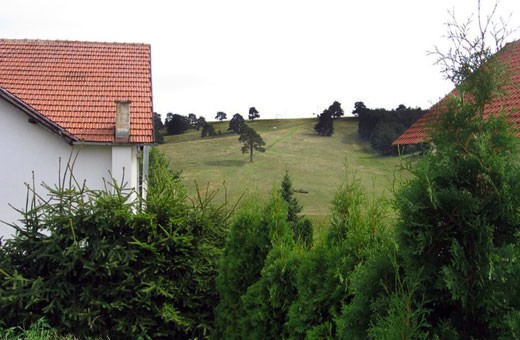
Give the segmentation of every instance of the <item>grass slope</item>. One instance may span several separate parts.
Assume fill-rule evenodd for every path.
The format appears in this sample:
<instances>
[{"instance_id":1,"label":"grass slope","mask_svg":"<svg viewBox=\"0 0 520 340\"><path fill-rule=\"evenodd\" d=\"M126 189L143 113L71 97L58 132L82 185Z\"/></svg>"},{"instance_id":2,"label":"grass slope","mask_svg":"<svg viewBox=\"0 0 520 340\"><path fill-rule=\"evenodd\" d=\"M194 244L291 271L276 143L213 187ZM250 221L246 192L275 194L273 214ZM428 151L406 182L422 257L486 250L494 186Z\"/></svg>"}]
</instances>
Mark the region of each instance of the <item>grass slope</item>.
<instances>
[{"instance_id":1,"label":"grass slope","mask_svg":"<svg viewBox=\"0 0 520 340\"><path fill-rule=\"evenodd\" d=\"M182 170L184 180L191 194L195 193L195 180L203 190L209 185L210 190L223 190L222 182L225 182L229 201L234 202L244 193L259 198L266 198L273 188L279 186L286 169L288 169L295 189L304 189L308 194L297 194L297 198L304 208L303 213L315 220L321 220L328 214L331 201L345 174L345 163L349 172L355 172L368 192L389 194L394 178L394 173L400 163L397 157L382 157L371 151L368 144L359 140L357 136L357 120L353 118L342 118L334 122L335 133L330 137L317 136L314 131L315 119L261 120L247 123L262 136L266 144L266 153L254 153L254 162L249 162L249 155L241 153L238 135L226 132L230 122L214 123L215 130L223 133L215 138L200 139L200 131L191 131L182 135L166 137L166 143L159 146L160 150L170 157L174 169Z\"/></svg>"}]
</instances>

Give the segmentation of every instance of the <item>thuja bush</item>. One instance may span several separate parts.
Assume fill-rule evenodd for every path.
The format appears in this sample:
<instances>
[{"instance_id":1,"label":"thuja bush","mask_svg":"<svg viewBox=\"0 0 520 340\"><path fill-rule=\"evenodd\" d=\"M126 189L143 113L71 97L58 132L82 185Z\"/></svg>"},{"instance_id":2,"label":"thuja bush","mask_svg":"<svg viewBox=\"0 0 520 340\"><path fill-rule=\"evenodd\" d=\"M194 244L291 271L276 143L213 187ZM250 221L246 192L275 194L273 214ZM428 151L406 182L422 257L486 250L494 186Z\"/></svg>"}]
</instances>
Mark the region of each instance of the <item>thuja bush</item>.
<instances>
[{"instance_id":1,"label":"thuja bush","mask_svg":"<svg viewBox=\"0 0 520 340\"><path fill-rule=\"evenodd\" d=\"M264 313L260 318L266 318L268 306L279 301L262 301L260 297L265 295L266 284L271 278L264 278L262 283L257 283L261 278L263 271L278 270L266 268L280 265L277 261L280 256L272 255L267 262L266 258L275 245L280 253L285 246L291 248L293 242L293 234L287 222L287 205L277 194L273 194L269 202L263 208L260 203L251 201L244 205L234 218L222 258L217 281L217 286L220 297L220 302L216 310L217 314L215 337L225 339L240 339L250 337L251 327L255 327L256 334L261 334L264 326L270 322L264 319L265 323L255 325L255 313ZM284 294L277 294L276 300Z\"/></svg>"},{"instance_id":2,"label":"thuja bush","mask_svg":"<svg viewBox=\"0 0 520 340\"><path fill-rule=\"evenodd\" d=\"M296 251L292 233L289 225L283 219L283 207L279 216L277 232L271 236L272 247L267 255L264 266L257 281L247 289L246 293L241 298L245 312L242 325L242 338L264 339L287 338L289 334L285 324L288 318L288 311L296 296L295 276L300 260L300 253Z\"/></svg>"},{"instance_id":3,"label":"thuja bush","mask_svg":"<svg viewBox=\"0 0 520 340\"><path fill-rule=\"evenodd\" d=\"M518 152L518 140L505 112L484 117L484 108L492 98L500 93L502 77L495 59L491 58L477 70L466 77L459 87L457 94L449 98L430 131L435 150L427 154L412 171L413 177L397 194L397 206L400 214L398 226L399 247L406 275L423 278L417 287L427 301L426 308L430 310L427 320L432 328L432 334L442 337L449 333L458 338L508 338L518 333L519 324L520 293L518 283L519 265L518 240L520 228L520 156Z\"/></svg>"},{"instance_id":4,"label":"thuja bush","mask_svg":"<svg viewBox=\"0 0 520 340\"><path fill-rule=\"evenodd\" d=\"M388 213L382 200L368 198L361 188L359 181L355 176L349 176L345 181L336 194L331 212L331 225L325 240L314 247L302 258L296 276L297 298L290 308L287 326L291 336L297 338L324 338L337 337L337 323L343 307L353 298L353 292L351 282L351 276L355 269L366 261L372 249L379 249L391 235L385 223L388 223Z\"/></svg>"},{"instance_id":5,"label":"thuja bush","mask_svg":"<svg viewBox=\"0 0 520 340\"><path fill-rule=\"evenodd\" d=\"M26 328L43 317L47 320L50 326L62 333L80 337L95 336L115 338L187 338L202 337L211 330L214 318L212 310L217 301L215 282L218 262L225 238L228 213L224 207L215 207L210 204L211 194L192 201L188 200L177 176L163 166L166 162L155 154L152 158L152 175L147 202L130 203L131 193L115 185L108 191L94 191L78 184L67 186L47 187L48 200L39 203L36 196L33 205L23 215L22 225L16 227L16 236L0 248L0 323L3 328L18 326Z\"/></svg>"}]
</instances>

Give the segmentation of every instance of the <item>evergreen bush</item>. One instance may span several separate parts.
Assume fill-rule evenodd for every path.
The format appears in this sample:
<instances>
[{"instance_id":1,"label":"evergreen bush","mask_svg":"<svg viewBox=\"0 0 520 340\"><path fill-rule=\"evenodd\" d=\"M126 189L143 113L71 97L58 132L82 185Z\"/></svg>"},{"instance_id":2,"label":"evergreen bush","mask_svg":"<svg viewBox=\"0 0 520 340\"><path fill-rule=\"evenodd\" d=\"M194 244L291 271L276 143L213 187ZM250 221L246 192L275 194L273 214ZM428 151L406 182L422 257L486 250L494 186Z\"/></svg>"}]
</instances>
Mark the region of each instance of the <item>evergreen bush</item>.
<instances>
[{"instance_id":1,"label":"evergreen bush","mask_svg":"<svg viewBox=\"0 0 520 340\"><path fill-rule=\"evenodd\" d=\"M71 334L82 338L90 336L117 338L172 338L203 337L209 333L213 324L213 307L217 302L215 283L218 262L225 239L228 211L223 207L212 207L211 196L192 202L187 199L176 175L159 164L167 164L152 152L151 163L153 168L148 199L145 210L140 212L141 202L132 203L129 199L132 193L114 184L109 191L94 191L78 185L47 187L49 198L44 202L34 198L32 207L25 212L22 226L16 226L17 234L0 249L0 327L7 328L18 326L26 328L44 317L52 328L64 334ZM75 183L72 174L68 173L71 183Z\"/></svg>"},{"instance_id":2,"label":"evergreen bush","mask_svg":"<svg viewBox=\"0 0 520 340\"><path fill-rule=\"evenodd\" d=\"M425 307L430 311L427 320L432 328L432 333L441 337L445 334L454 334L459 338L486 338L509 337L518 325L518 311L520 307L518 280L518 239L520 228L520 180L520 158L517 138L505 112L484 117L484 108L494 96L500 95L505 75L494 57L490 57L471 73L466 73L455 94L448 98L429 131L435 149L424 156L412 171L413 177L397 194L397 205L400 216L398 225L399 249L406 275L422 278L417 288L427 301Z\"/></svg>"},{"instance_id":3,"label":"evergreen bush","mask_svg":"<svg viewBox=\"0 0 520 340\"><path fill-rule=\"evenodd\" d=\"M290 246L289 238L292 243L293 235L286 221L287 213L287 207L284 201L276 195L274 195L263 209L258 202L249 202L239 211L232 224L220 266L217 286L220 297L220 302L217 308L217 329L214 337L225 339L240 339L248 335L254 315L247 313L247 309L254 309L256 295L261 294L263 287L259 284L252 288L261 278L262 272L266 265L266 259L270 251L279 241ZM250 289L256 293L251 292L248 298L244 297Z\"/></svg>"},{"instance_id":4,"label":"evergreen bush","mask_svg":"<svg viewBox=\"0 0 520 340\"><path fill-rule=\"evenodd\" d=\"M387 211L382 201L369 199L364 193L358 179L354 176L347 176L344 182L336 194L331 212L331 226L324 241L316 245L302 258L296 277L297 296L289 311L289 318L287 325L291 337L298 338L333 338L338 336L337 319L340 315L344 305L350 302L353 296L351 281L351 276L355 269L366 261L372 249L379 249L390 236L388 229L385 225L387 221Z\"/></svg>"}]
</instances>

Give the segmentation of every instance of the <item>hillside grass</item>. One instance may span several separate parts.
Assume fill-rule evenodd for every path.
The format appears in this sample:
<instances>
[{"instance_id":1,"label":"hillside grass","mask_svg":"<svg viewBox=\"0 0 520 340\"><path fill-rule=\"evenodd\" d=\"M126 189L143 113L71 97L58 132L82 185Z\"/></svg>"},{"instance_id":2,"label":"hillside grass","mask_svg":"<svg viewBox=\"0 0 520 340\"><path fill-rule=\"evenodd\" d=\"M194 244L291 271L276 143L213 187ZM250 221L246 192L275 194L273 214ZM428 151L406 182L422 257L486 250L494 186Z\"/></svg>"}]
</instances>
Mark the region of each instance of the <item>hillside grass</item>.
<instances>
[{"instance_id":1,"label":"hillside grass","mask_svg":"<svg viewBox=\"0 0 520 340\"><path fill-rule=\"evenodd\" d=\"M382 157L372 151L368 143L358 139L357 130L357 120L353 118L342 118L334 122L334 134L330 137L319 136L314 131L315 119L259 120L246 122L259 133L265 141L266 153L254 152L254 162L249 162L249 154L241 154L241 145L238 141L238 135L226 131L230 122L214 123L215 131L222 131L217 137L200 139L200 131L192 130L184 134L175 136L166 136L164 143L158 148L169 157L173 168L182 171L182 177L191 195L196 193L195 182L204 193L206 189L219 191L217 199L224 199L224 184L227 191L227 201L234 202L244 195L260 199L267 198L274 187L278 188L287 168L292 179L294 189L308 192L295 194L303 208L303 213L315 221L321 221L327 217L334 195L345 176L345 171L355 173L369 194L392 196L392 189L403 173L400 169L401 161L398 157Z\"/></svg>"}]
</instances>

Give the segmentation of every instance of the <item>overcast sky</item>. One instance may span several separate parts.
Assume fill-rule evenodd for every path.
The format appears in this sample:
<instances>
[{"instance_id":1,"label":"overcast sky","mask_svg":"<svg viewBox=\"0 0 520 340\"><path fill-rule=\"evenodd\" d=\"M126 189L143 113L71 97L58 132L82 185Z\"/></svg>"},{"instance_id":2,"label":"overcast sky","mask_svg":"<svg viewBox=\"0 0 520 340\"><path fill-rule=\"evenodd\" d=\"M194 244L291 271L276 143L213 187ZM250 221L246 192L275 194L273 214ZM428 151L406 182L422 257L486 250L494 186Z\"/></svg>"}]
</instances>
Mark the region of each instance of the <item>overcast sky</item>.
<instances>
[{"instance_id":1,"label":"overcast sky","mask_svg":"<svg viewBox=\"0 0 520 340\"><path fill-rule=\"evenodd\" d=\"M18 0L3 2L0 14L0 38L49 39L114 42L134 42L151 44L154 110L164 116L169 112L183 114L194 113L211 121L219 110L230 116L237 112L246 115L249 107L255 106L262 118L311 117L338 99L346 113L352 111L355 101L362 101L369 107L396 108L399 104L428 108L451 89L451 84L442 78L439 67L433 65L435 58L426 54L435 46L444 44L445 24L449 19L448 10L453 10L462 21L477 10L477 0L366 0L362 1L330 0L309 1L303 0L207 0L133 1L91 0L87 1L55 0ZM520 25L520 0L500 0L500 16L507 18L512 14L511 27ZM482 0L485 11L495 1ZM510 39L520 39L518 30Z\"/></svg>"}]
</instances>

